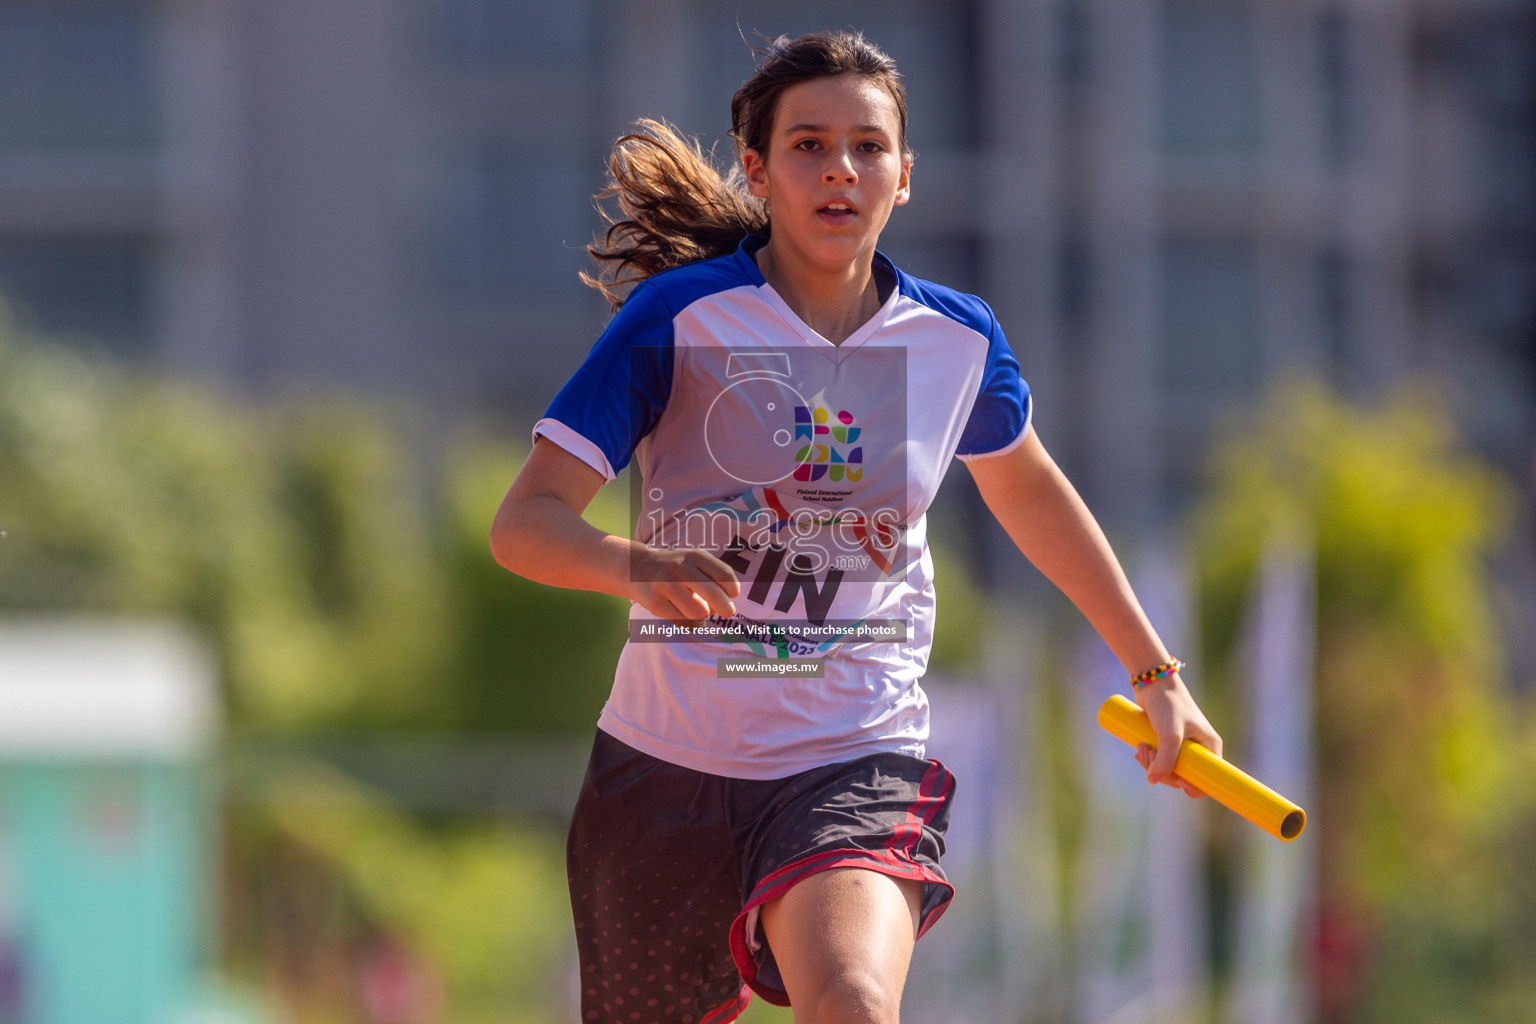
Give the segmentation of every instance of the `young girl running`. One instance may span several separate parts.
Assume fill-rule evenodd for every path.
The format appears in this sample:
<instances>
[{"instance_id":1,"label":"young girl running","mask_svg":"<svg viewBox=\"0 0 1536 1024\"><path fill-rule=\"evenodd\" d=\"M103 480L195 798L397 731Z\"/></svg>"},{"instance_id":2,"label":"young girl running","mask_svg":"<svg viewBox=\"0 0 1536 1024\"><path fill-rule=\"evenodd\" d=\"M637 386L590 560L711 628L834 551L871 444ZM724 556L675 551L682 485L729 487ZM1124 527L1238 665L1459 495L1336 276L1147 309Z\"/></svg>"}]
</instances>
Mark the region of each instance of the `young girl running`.
<instances>
[{"instance_id":1,"label":"young girl running","mask_svg":"<svg viewBox=\"0 0 1536 1024\"><path fill-rule=\"evenodd\" d=\"M622 215L592 253L609 271L596 283L619 308L604 334L534 428L535 446L497 513L490 542L500 564L535 581L629 597L631 638L622 651L568 839L568 869L580 960L582 1021L717 1024L736 1018L753 992L794 1010L798 1024L895 1022L912 947L953 896L939 863L954 781L939 762L924 760L928 705L921 686L935 620L932 565L925 542L925 513L953 457L966 463L985 501L1023 553L1079 607L1131 674L1160 741L1137 752L1149 779L1202 795L1170 774L1180 742L1189 737L1220 753L1221 741L1192 699L1097 525L1030 428L1030 394L995 316L982 300L906 275L875 249L881 230L912 187L904 86L892 60L857 34L839 32L776 40L731 104L740 165L723 179L696 146L656 122L618 142L610 164ZM603 534L580 517L597 490L634 458L640 479L634 539Z\"/></svg>"}]
</instances>

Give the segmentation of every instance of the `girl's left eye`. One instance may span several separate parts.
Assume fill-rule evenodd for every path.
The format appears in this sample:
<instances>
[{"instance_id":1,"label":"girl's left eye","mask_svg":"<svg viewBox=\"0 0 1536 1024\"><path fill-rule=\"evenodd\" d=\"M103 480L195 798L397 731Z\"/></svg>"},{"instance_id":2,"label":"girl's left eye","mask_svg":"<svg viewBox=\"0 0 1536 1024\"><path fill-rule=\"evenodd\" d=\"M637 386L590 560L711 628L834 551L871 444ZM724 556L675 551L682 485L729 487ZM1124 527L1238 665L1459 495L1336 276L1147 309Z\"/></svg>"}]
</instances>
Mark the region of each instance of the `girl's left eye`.
<instances>
[{"instance_id":1,"label":"girl's left eye","mask_svg":"<svg viewBox=\"0 0 1536 1024\"><path fill-rule=\"evenodd\" d=\"M860 150L869 153L874 153L883 152L884 148L881 143L873 141L866 141L859 146Z\"/></svg>"}]
</instances>

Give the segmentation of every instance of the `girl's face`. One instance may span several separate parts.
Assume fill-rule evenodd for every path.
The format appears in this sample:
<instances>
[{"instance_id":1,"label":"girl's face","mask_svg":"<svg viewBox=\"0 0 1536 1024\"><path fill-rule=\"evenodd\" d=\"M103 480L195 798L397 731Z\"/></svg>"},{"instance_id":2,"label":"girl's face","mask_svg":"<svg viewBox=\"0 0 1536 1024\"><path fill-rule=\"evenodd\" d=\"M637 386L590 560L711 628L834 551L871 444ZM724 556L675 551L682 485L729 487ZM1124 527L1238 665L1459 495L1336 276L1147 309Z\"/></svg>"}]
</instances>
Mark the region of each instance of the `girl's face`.
<instances>
[{"instance_id":1,"label":"girl's face","mask_svg":"<svg viewBox=\"0 0 1536 1024\"><path fill-rule=\"evenodd\" d=\"M823 269L840 269L872 253L893 207L908 202L911 162L902 156L899 116L894 99L884 88L864 76L849 74L807 80L785 88L779 97L767 151L745 150L742 161L750 193L768 200L775 251L791 248L796 255Z\"/></svg>"}]
</instances>

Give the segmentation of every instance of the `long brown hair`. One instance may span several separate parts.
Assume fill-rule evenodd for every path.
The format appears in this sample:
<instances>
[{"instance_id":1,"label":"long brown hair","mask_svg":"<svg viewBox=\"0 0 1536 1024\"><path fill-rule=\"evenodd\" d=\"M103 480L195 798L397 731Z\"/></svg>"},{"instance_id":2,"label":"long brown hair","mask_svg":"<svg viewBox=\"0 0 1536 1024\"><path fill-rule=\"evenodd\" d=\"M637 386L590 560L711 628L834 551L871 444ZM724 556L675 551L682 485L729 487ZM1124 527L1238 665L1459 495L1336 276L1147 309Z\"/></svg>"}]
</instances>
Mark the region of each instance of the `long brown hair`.
<instances>
[{"instance_id":1,"label":"long brown hair","mask_svg":"<svg viewBox=\"0 0 1536 1024\"><path fill-rule=\"evenodd\" d=\"M904 159L909 159L905 86L893 60L858 32L836 31L791 38L782 35L767 45L753 75L733 94L730 133L736 144L737 162L724 174L716 165L713 153L664 122L642 118L636 131L617 139L608 161L608 182L595 198L608 229L587 247L598 273L581 273L582 281L600 290L616 310L631 287L664 269L732 253L747 234L769 232L768 210L764 201L749 194L740 166L740 154L747 149L767 153L779 96L792 84L816 78L846 74L863 75L885 88L895 101L900 123L900 145Z\"/></svg>"}]
</instances>

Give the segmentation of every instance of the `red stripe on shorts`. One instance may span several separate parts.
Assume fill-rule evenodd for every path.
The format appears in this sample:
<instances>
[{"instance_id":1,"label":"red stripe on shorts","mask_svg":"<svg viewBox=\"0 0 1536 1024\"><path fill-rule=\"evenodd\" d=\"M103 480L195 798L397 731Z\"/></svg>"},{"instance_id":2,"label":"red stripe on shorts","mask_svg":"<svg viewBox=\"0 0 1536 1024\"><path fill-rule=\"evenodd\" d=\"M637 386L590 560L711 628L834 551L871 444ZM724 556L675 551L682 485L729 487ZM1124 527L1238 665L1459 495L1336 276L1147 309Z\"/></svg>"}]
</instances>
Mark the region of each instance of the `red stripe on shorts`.
<instances>
[{"instance_id":1,"label":"red stripe on shorts","mask_svg":"<svg viewBox=\"0 0 1536 1024\"><path fill-rule=\"evenodd\" d=\"M700 1024L725 1024L736 1019L746 1008L750 1001L752 992L749 986L743 983L735 999L715 1009L707 1014L700 1020Z\"/></svg>"},{"instance_id":2,"label":"red stripe on shorts","mask_svg":"<svg viewBox=\"0 0 1536 1024\"><path fill-rule=\"evenodd\" d=\"M900 850L911 857L921 839L923 826L931 824L943 803L943 799L933 793L940 781L950 778L938 761L929 761L930 766L920 782L917 800L906 809L906 820L894 826L891 837L886 844L887 849Z\"/></svg>"}]
</instances>

